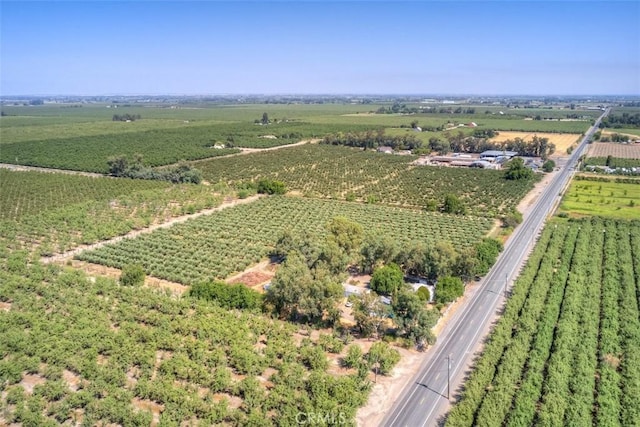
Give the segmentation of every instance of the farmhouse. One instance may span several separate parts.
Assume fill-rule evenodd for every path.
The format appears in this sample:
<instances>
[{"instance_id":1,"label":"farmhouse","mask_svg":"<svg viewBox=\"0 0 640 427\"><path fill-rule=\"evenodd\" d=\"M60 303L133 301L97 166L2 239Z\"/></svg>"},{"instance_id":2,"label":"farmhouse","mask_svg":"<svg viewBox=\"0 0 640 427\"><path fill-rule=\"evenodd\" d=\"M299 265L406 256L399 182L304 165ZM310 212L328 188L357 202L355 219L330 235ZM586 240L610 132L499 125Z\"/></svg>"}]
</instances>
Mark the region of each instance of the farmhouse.
<instances>
[{"instance_id":1,"label":"farmhouse","mask_svg":"<svg viewBox=\"0 0 640 427\"><path fill-rule=\"evenodd\" d=\"M364 293L368 292L368 289L361 287L356 286L345 283L343 283L344 293L344 297L348 297L352 295L360 295Z\"/></svg>"}]
</instances>

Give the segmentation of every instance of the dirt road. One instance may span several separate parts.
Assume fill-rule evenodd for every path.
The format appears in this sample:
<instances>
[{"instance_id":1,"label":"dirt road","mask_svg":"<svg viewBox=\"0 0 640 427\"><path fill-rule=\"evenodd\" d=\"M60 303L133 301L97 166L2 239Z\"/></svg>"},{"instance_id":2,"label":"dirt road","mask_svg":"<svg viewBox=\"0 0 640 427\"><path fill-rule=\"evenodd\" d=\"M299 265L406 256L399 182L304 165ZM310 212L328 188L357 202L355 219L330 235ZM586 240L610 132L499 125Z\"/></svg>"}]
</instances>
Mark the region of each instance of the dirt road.
<instances>
[{"instance_id":1,"label":"dirt road","mask_svg":"<svg viewBox=\"0 0 640 427\"><path fill-rule=\"evenodd\" d=\"M126 239L134 238L142 234L150 233L158 229L171 227L175 224L184 222L190 219L196 218L204 215L208 215L221 210L238 205L250 203L255 201L264 196L260 195L256 195L243 199L234 199L223 203L217 207L200 211L194 214L185 215L173 218L174 219L142 229L132 231L124 235L119 236L106 240L92 244L82 245L64 253L48 257L42 257L41 262L46 264L49 263L63 263L71 259L82 251L96 249L108 244L114 243Z\"/></svg>"}]
</instances>

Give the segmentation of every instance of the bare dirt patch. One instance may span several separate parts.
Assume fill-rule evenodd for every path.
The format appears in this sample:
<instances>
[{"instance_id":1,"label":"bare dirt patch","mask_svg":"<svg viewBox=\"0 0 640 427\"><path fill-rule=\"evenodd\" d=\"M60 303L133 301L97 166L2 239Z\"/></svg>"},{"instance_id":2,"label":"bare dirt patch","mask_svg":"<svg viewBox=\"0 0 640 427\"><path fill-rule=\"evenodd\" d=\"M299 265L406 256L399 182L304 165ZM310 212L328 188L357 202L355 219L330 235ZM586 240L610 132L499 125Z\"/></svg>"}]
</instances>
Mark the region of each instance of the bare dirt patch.
<instances>
[{"instance_id":1,"label":"bare dirt patch","mask_svg":"<svg viewBox=\"0 0 640 427\"><path fill-rule=\"evenodd\" d=\"M257 264L248 268L242 272L227 278L225 282L232 284L241 283L254 290L264 292L263 285L269 282L274 276L278 266L278 263L272 263L268 260L264 260Z\"/></svg>"},{"instance_id":2,"label":"bare dirt patch","mask_svg":"<svg viewBox=\"0 0 640 427\"><path fill-rule=\"evenodd\" d=\"M228 407L231 409L238 409L242 405L243 401L240 397L235 396L225 393L215 393L213 396L213 402L220 402L226 399Z\"/></svg>"},{"instance_id":3,"label":"bare dirt patch","mask_svg":"<svg viewBox=\"0 0 640 427\"><path fill-rule=\"evenodd\" d=\"M35 386L43 384L46 382L46 378L38 374L33 374L23 373L22 379L19 384L22 386L27 394L32 394Z\"/></svg>"},{"instance_id":4,"label":"bare dirt patch","mask_svg":"<svg viewBox=\"0 0 640 427\"><path fill-rule=\"evenodd\" d=\"M581 136L580 134L565 134L555 133L533 132L500 131L499 131L499 135L489 140L492 142L503 142L507 140L512 140L519 137L525 141L531 141L535 135L541 138L548 138L549 142L554 144L556 148L555 154L562 155L567 155L567 149L578 142Z\"/></svg>"},{"instance_id":5,"label":"bare dirt patch","mask_svg":"<svg viewBox=\"0 0 640 427\"><path fill-rule=\"evenodd\" d=\"M173 354L171 351L167 351L159 350L155 352L157 353L156 354L151 380L155 379L157 375L157 372L163 360L167 360L171 358Z\"/></svg>"},{"instance_id":6,"label":"bare dirt patch","mask_svg":"<svg viewBox=\"0 0 640 427\"><path fill-rule=\"evenodd\" d=\"M137 383L139 378L140 378L141 372L140 368L137 366L132 366L126 373L126 388L131 389L133 389Z\"/></svg>"},{"instance_id":7,"label":"bare dirt patch","mask_svg":"<svg viewBox=\"0 0 640 427\"><path fill-rule=\"evenodd\" d=\"M90 276L99 276L108 277L117 280L120 278L121 270L119 269L72 259L71 266L75 268L83 271ZM189 289L189 286L174 282L169 281L151 276L146 276L145 281L145 286L156 289L168 289L175 295L181 295Z\"/></svg>"},{"instance_id":8,"label":"bare dirt patch","mask_svg":"<svg viewBox=\"0 0 640 427\"><path fill-rule=\"evenodd\" d=\"M399 396L406 385L414 376L426 355L420 352L395 347L400 353L401 359L389 376L378 375L366 405L362 407L357 411L356 418L357 425L365 427L367 426L380 425L384 417L390 410L396 398Z\"/></svg>"},{"instance_id":9,"label":"bare dirt patch","mask_svg":"<svg viewBox=\"0 0 640 427\"><path fill-rule=\"evenodd\" d=\"M0 310L6 311L10 311L12 306L12 304L7 302L4 302L0 301Z\"/></svg>"},{"instance_id":10,"label":"bare dirt patch","mask_svg":"<svg viewBox=\"0 0 640 427\"><path fill-rule=\"evenodd\" d=\"M74 392L78 390L79 389L79 385L82 381L80 377L74 373L70 371L65 369L64 371L63 369L62 377L67 384L69 388L69 390Z\"/></svg>"},{"instance_id":11,"label":"bare dirt patch","mask_svg":"<svg viewBox=\"0 0 640 427\"><path fill-rule=\"evenodd\" d=\"M160 413L165 409L164 405L159 404L153 401L147 400L142 400L138 398L134 398L131 402L134 407L138 410L142 410L146 411L151 412L152 416L152 421L150 425L155 426L159 424L160 418Z\"/></svg>"},{"instance_id":12,"label":"bare dirt patch","mask_svg":"<svg viewBox=\"0 0 640 427\"><path fill-rule=\"evenodd\" d=\"M244 284L249 287L252 287L268 281L273 277L273 275L257 271L253 271L251 272L245 273L238 277L228 282L234 284L240 283Z\"/></svg>"},{"instance_id":13,"label":"bare dirt patch","mask_svg":"<svg viewBox=\"0 0 640 427\"><path fill-rule=\"evenodd\" d=\"M544 189L554 178L557 172L555 170L554 172L546 173L544 174L543 179L536 183L533 189L521 200L516 209L525 216L533 205Z\"/></svg>"}]
</instances>

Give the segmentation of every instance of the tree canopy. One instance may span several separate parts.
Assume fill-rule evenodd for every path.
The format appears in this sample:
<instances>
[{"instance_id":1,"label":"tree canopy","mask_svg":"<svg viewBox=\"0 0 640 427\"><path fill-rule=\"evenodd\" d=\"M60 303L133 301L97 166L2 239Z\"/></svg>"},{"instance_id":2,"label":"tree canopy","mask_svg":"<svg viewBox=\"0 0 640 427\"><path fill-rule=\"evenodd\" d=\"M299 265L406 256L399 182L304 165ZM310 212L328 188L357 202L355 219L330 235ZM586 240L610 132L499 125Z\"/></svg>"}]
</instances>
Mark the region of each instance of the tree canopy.
<instances>
[{"instance_id":1,"label":"tree canopy","mask_svg":"<svg viewBox=\"0 0 640 427\"><path fill-rule=\"evenodd\" d=\"M396 293L404 283L404 276L402 271L398 265L394 263L381 267L375 270L371 278L370 284L370 288L374 291L380 294L390 295Z\"/></svg>"},{"instance_id":2,"label":"tree canopy","mask_svg":"<svg viewBox=\"0 0 640 427\"><path fill-rule=\"evenodd\" d=\"M533 171L525 166L522 158L517 157L508 162L504 177L509 180L513 180L530 179L533 175Z\"/></svg>"}]
</instances>

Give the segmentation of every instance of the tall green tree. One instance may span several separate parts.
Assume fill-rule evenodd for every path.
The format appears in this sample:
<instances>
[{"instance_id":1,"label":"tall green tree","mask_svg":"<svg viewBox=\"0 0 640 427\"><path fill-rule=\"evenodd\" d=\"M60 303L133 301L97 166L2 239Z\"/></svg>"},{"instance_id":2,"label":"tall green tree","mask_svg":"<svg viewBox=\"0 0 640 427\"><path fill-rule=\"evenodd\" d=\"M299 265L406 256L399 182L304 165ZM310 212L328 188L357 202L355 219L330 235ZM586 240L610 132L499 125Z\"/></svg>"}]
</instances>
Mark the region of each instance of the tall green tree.
<instances>
[{"instance_id":1,"label":"tall green tree","mask_svg":"<svg viewBox=\"0 0 640 427\"><path fill-rule=\"evenodd\" d=\"M347 218L338 216L332 219L326 226L326 228L329 233L329 239L333 241L350 256L361 246L363 238L363 229L360 224Z\"/></svg>"},{"instance_id":2,"label":"tall green tree","mask_svg":"<svg viewBox=\"0 0 640 427\"><path fill-rule=\"evenodd\" d=\"M397 264L392 263L390 264L376 269L371 277L370 286L373 291L380 294L390 295L396 293L401 288L404 283L404 276L402 271Z\"/></svg>"},{"instance_id":3,"label":"tall green tree","mask_svg":"<svg viewBox=\"0 0 640 427\"><path fill-rule=\"evenodd\" d=\"M376 234L367 234L361 246L360 254L361 256L361 261L360 263L362 271L366 273L372 273L378 266L391 263L399 255L399 249L395 240L386 235Z\"/></svg>"},{"instance_id":4,"label":"tall green tree","mask_svg":"<svg viewBox=\"0 0 640 427\"><path fill-rule=\"evenodd\" d=\"M435 298L436 302L441 303L448 303L453 301L463 295L464 291L464 285L461 279L457 277L446 276L438 279L436 286L435 294Z\"/></svg>"},{"instance_id":5,"label":"tall green tree","mask_svg":"<svg viewBox=\"0 0 640 427\"><path fill-rule=\"evenodd\" d=\"M382 327L390 312L389 306L383 303L375 292L371 292L361 294L356 297L356 301L353 307L353 314L356 325L361 335L365 337L371 337L369 336L379 337Z\"/></svg>"},{"instance_id":6,"label":"tall green tree","mask_svg":"<svg viewBox=\"0 0 640 427\"><path fill-rule=\"evenodd\" d=\"M507 168L505 172L505 179L512 180L530 179L533 175L533 171L525 166L522 158L516 157L507 163Z\"/></svg>"},{"instance_id":7,"label":"tall green tree","mask_svg":"<svg viewBox=\"0 0 640 427\"><path fill-rule=\"evenodd\" d=\"M443 206L443 211L446 213L457 214L462 215L466 213L466 208L460 199L455 195L451 194L447 194L444 199Z\"/></svg>"},{"instance_id":8,"label":"tall green tree","mask_svg":"<svg viewBox=\"0 0 640 427\"><path fill-rule=\"evenodd\" d=\"M455 265L457 261L458 254L450 241L440 241L430 250L428 255L429 265L429 276L434 279L438 277L444 276L452 274Z\"/></svg>"},{"instance_id":9,"label":"tall green tree","mask_svg":"<svg viewBox=\"0 0 640 427\"><path fill-rule=\"evenodd\" d=\"M392 307L394 314L394 320L401 334L410 339L415 343L418 348L422 348L427 344L433 344L436 340L431 330L436 323L439 316L437 310L429 310L416 294L410 291L403 290L394 297L392 303Z\"/></svg>"}]
</instances>

